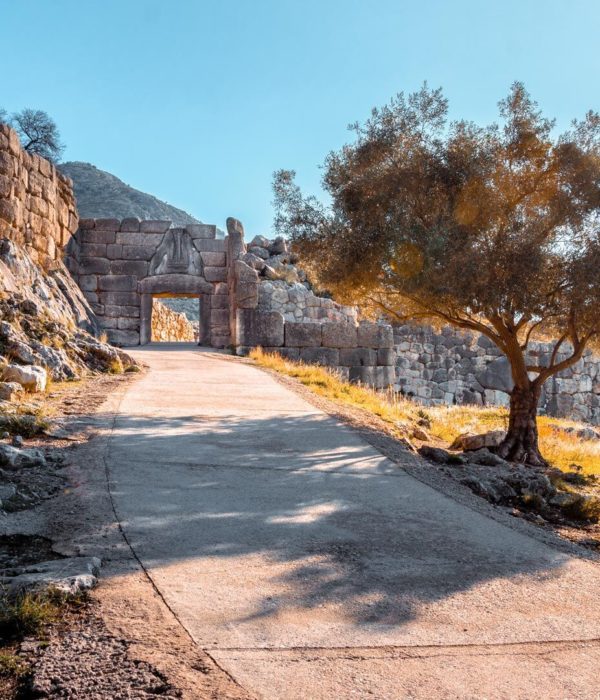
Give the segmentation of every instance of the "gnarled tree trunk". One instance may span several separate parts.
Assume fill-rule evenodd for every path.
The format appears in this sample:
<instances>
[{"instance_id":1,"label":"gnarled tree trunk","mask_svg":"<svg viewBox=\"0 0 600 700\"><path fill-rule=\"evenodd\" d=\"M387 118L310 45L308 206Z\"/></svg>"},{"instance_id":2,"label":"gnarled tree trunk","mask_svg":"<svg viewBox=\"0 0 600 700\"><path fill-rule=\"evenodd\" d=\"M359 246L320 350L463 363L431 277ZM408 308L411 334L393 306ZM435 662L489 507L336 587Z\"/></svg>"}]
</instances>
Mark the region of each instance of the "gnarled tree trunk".
<instances>
[{"instance_id":1,"label":"gnarled tree trunk","mask_svg":"<svg viewBox=\"0 0 600 700\"><path fill-rule=\"evenodd\" d=\"M543 466L547 464L540 452L538 442L537 413L541 390L541 386L533 382L524 387L515 385L511 393L510 400L509 426L506 437L497 450L498 455L508 460L538 466Z\"/></svg>"}]
</instances>

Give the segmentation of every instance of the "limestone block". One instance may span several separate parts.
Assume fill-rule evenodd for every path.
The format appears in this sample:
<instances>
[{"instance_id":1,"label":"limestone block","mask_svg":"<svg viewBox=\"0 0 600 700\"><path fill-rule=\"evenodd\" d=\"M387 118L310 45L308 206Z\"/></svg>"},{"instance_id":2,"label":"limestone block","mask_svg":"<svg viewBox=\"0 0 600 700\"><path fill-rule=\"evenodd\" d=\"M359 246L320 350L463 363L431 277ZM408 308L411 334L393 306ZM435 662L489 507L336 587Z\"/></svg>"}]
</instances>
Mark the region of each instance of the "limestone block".
<instances>
[{"instance_id":1,"label":"limestone block","mask_svg":"<svg viewBox=\"0 0 600 700\"><path fill-rule=\"evenodd\" d=\"M86 244L98 244L105 243L103 244L115 243L116 239L116 232L114 231L97 230L95 229L82 229L82 245L85 250Z\"/></svg>"},{"instance_id":2,"label":"limestone block","mask_svg":"<svg viewBox=\"0 0 600 700\"><path fill-rule=\"evenodd\" d=\"M100 276L98 279L99 289L102 291L134 291L137 287L137 277L132 275L108 275L106 276Z\"/></svg>"},{"instance_id":3,"label":"limestone block","mask_svg":"<svg viewBox=\"0 0 600 700\"><path fill-rule=\"evenodd\" d=\"M300 356L300 349L291 347L264 347L263 350L268 353L275 353L286 359L295 360L299 360Z\"/></svg>"},{"instance_id":4,"label":"limestone block","mask_svg":"<svg viewBox=\"0 0 600 700\"><path fill-rule=\"evenodd\" d=\"M107 258L107 244L101 243L86 243L84 250L84 255L91 257L96 257Z\"/></svg>"},{"instance_id":5,"label":"limestone block","mask_svg":"<svg viewBox=\"0 0 600 700\"><path fill-rule=\"evenodd\" d=\"M336 322L322 323L322 344L324 347L337 348L351 348L357 346L357 329L354 324L343 322Z\"/></svg>"},{"instance_id":6,"label":"limestone block","mask_svg":"<svg viewBox=\"0 0 600 700\"><path fill-rule=\"evenodd\" d=\"M12 401L18 398L22 395L24 391L23 387L19 383L15 382L0 382L0 401Z\"/></svg>"},{"instance_id":7,"label":"limestone block","mask_svg":"<svg viewBox=\"0 0 600 700\"><path fill-rule=\"evenodd\" d=\"M122 248L123 248L121 244L108 244L106 247L106 257L111 260L117 260L122 258Z\"/></svg>"},{"instance_id":8,"label":"limestone block","mask_svg":"<svg viewBox=\"0 0 600 700\"><path fill-rule=\"evenodd\" d=\"M110 218L102 219L95 219L95 230L101 230L115 232L119 230L121 223L119 219ZM114 242L113 240L109 242Z\"/></svg>"},{"instance_id":9,"label":"limestone block","mask_svg":"<svg viewBox=\"0 0 600 700\"><path fill-rule=\"evenodd\" d=\"M108 339L111 344L118 346L132 346L139 345L140 339L139 331L124 330L108 329L107 332Z\"/></svg>"},{"instance_id":10,"label":"limestone block","mask_svg":"<svg viewBox=\"0 0 600 700\"><path fill-rule=\"evenodd\" d=\"M228 295L229 293L229 288L228 284L224 283L215 283L213 289L213 294L216 295L221 296Z\"/></svg>"},{"instance_id":11,"label":"limestone block","mask_svg":"<svg viewBox=\"0 0 600 700\"><path fill-rule=\"evenodd\" d=\"M285 325L285 345L289 347L317 347L321 345L322 339L322 329L321 324L317 323L303 322L287 322Z\"/></svg>"},{"instance_id":12,"label":"limestone block","mask_svg":"<svg viewBox=\"0 0 600 700\"><path fill-rule=\"evenodd\" d=\"M369 366L373 366L377 364L377 351L369 348L345 348L340 349L339 364L343 366L354 367Z\"/></svg>"},{"instance_id":13,"label":"limestone block","mask_svg":"<svg viewBox=\"0 0 600 700\"><path fill-rule=\"evenodd\" d=\"M277 312L263 312L253 309L240 309L237 313L236 325L237 327L237 345L278 347L283 345L284 341L284 320L282 315Z\"/></svg>"},{"instance_id":14,"label":"limestone block","mask_svg":"<svg viewBox=\"0 0 600 700\"><path fill-rule=\"evenodd\" d=\"M365 366L361 367L349 367L349 381L353 383L357 383L369 386L375 387L377 380L377 368L372 366Z\"/></svg>"},{"instance_id":15,"label":"limestone block","mask_svg":"<svg viewBox=\"0 0 600 700\"><path fill-rule=\"evenodd\" d=\"M4 369L2 376L2 381L7 382L15 382L19 384L28 391L35 392L45 391L47 381L47 373L45 368L35 365L20 366L22 365L9 364Z\"/></svg>"},{"instance_id":16,"label":"limestone block","mask_svg":"<svg viewBox=\"0 0 600 700\"><path fill-rule=\"evenodd\" d=\"M116 274L134 275L140 278L147 277L149 264L147 261L129 260L117 260L111 262L110 269L111 273Z\"/></svg>"},{"instance_id":17,"label":"limestone block","mask_svg":"<svg viewBox=\"0 0 600 700\"><path fill-rule=\"evenodd\" d=\"M212 252L206 251L201 253L201 258L204 265L210 267L224 267L226 264L226 257L225 252Z\"/></svg>"},{"instance_id":18,"label":"limestone block","mask_svg":"<svg viewBox=\"0 0 600 700\"><path fill-rule=\"evenodd\" d=\"M132 246L140 246L154 249L161 244L164 239L164 234L158 233L128 232L121 232L116 233L116 243Z\"/></svg>"},{"instance_id":19,"label":"limestone block","mask_svg":"<svg viewBox=\"0 0 600 700\"><path fill-rule=\"evenodd\" d=\"M512 389L514 385L509 360L503 356L496 359L492 362L482 371L477 373L477 381L486 389L503 391L509 393Z\"/></svg>"},{"instance_id":20,"label":"limestone block","mask_svg":"<svg viewBox=\"0 0 600 700\"><path fill-rule=\"evenodd\" d=\"M191 235L192 239L215 239L216 235L216 225L200 224L189 224L185 226L185 230Z\"/></svg>"},{"instance_id":21,"label":"limestone block","mask_svg":"<svg viewBox=\"0 0 600 700\"><path fill-rule=\"evenodd\" d=\"M220 325L226 327L228 326L229 322L229 309L221 309L211 308L210 319L211 323L211 327Z\"/></svg>"},{"instance_id":22,"label":"limestone block","mask_svg":"<svg viewBox=\"0 0 600 700\"><path fill-rule=\"evenodd\" d=\"M81 275L78 281L79 287L84 291L96 291L98 287L98 277L95 275Z\"/></svg>"},{"instance_id":23,"label":"limestone block","mask_svg":"<svg viewBox=\"0 0 600 700\"><path fill-rule=\"evenodd\" d=\"M202 239L193 239L193 243L195 248L200 252L226 252L226 241L222 239Z\"/></svg>"},{"instance_id":24,"label":"limestone block","mask_svg":"<svg viewBox=\"0 0 600 700\"><path fill-rule=\"evenodd\" d=\"M0 175L0 197L4 197L8 198L10 196L12 185L12 179L5 175Z\"/></svg>"},{"instance_id":25,"label":"limestone block","mask_svg":"<svg viewBox=\"0 0 600 700\"><path fill-rule=\"evenodd\" d=\"M240 308L247 309L251 309L256 307L258 303L258 272L240 260L235 260L234 266L234 270L236 281L235 285L236 295L236 303Z\"/></svg>"},{"instance_id":26,"label":"limestone block","mask_svg":"<svg viewBox=\"0 0 600 700\"><path fill-rule=\"evenodd\" d=\"M210 267L206 266L203 271L205 279L209 282L225 282L227 279L227 269L224 267Z\"/></svg>"},{"instance_id":27,"label":"limestone block","mask_svg":"<svg viewBox=\"0 0 600 700\"><path fill-rule=\"evenodd\" d=\"M302 348L300 351L300 359L304 362L325 366L335 367L339 365L339 351L336 349L328 347L315 347L313 348Z\"/></svg>"},{"instance_id":28,"label":"limestone block","mask_svg":"<svg viewBox=\"0 0 600 700\"><path fill-rule=\"evenodd\" d=\"M262 247L256 246L251 244L248 248L248 252L264 260L269 259L269 253L267 249Z\"/></svg>"},{"instance_id":29,"label":"limestone block","mask_svg":"<svg viewBox=\"0 0 600 700\"><path fill-rule=\"evenodd\" d=\"M120 330L130 330L139 331L140 327L140 319L122 317L117 319L117 328Z\"/></svg>"},{"instance_id":30,"label":"limestone block","mask_svg":"<svg viewBox=\"0 0 600 700\"><path fill-rule=\"evenodd\" d=\"M117 317L121 317L140 318L140 307L131 305L127 306L117 305L110 305L108 304L104 306L104 313L106 316Z\"/></svg>"},{"instance_id":31,"label":"limestone block","mask_svg":"<svg viewBox=\"0 0 600 700\"><path fill-rule=\"evenodd\" d=\"M17 162L15 158L5 151L0 151L0 173L4 174L12 178L16 175L17 169Z\"/></svg>"},{"instance_id":32,"label":"limestone block","mask_svg":"<svg viewBox=\"0 0 600 700\"><path fill-rule=\"evenodd\" d=\"M150 261L155 251L155 246L126 245L123 245L122 255L124 260L133 260Z\"/></svg>"},{"instance_id":33,"label":"limestone block","mask_svg":"<svg viewBox=\"0 0 600 700\"><path fill-rule=\"evenodd\" d=\"M84 257L82 256L80 260L79 269L79 273L82 275L96 274L107 275L110 271L110 262L104 258Z\"/></svg>"},{"instance_id":34,"label":"limestone block","mask_svg":"<svg viewBox=\"0 0 600 700\"><path fill-rule=\"evenodd\" d=\"M146 233L160 233L164 234L170 227L172 222L164 220L146 220L140 222L140 226L139 231Z\"/></svg>"},{"instance_id":35,"label":"limestone block","mask_svg":"<svg viewBox=\"0 0 600 700\"><path fill-rule=\"evenodd\" d=\"M211 305L212 309L229 309L229 299L228 295L223 294L219 295L213 294L211 298Z\"/></svg>"},{"instance_id":36,"label":"limestone block","mask_svg":"<svg viewBox=\"0 0 600 700\"><path fill-rule=\"evenodd\" d=\"M101 302L106 305L127 306L138 306L140 301L137 292L129 292L107 291L100 294Z\"/></svg>"},{"instance_id":37,"label":"limestone block","mask_svg":"<svg viewBox=\"0 0 600 700\"><path fill-rule=\"evenodd\" d=\"M379 348L377 352L377 364L381 366L390 366L395 365L396 359L396 351L392 348Z\"/></svg>"},{"instance_id":38,"label":"limestone block","mask_svg":"<svg viewBox=\"0 0 600 700\"><path fill-rule=\"evenodd\" d=\"M120 232L139 232L140 228L140 219L136 217L130 217L122 220L120 228Z\"/></svg>"},{"instance_id":39,"label":"limestone block","mask_svg":"<svg viewBox=\"0 0 600 700\"><path fill-rule=\"evenodd\" d=\"M210 341L211 347L218 348L227 348L230 344L230 337L228 334L220 335L215 334L211 334L211 339Z\"/></svg>"}]
</instances>

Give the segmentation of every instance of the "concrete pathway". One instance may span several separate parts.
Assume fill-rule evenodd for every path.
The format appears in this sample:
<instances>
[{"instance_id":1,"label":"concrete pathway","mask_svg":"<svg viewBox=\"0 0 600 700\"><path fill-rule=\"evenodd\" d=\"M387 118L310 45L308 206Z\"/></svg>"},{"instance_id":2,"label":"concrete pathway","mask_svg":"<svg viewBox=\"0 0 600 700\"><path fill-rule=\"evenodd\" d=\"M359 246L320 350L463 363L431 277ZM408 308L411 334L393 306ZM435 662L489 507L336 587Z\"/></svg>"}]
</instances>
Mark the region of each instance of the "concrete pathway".
<instances>
[{"instance_id":1,"label":"concrete pathway","mask_svg":"<svg viewBox=\"0 0 600 700\"><path fill-rule=\"evenodd\" d=\"M126 536L163 597L196 641L253 696L272 700L336 698L600 698L596 679L600 653L599 567L559 551L471 510L412 478L353 433L256 368L227 357L188 346L147 347L132 353L151 367L147 375L130 386L120 406L107 452L112 495Z\"/></svg>"}]
</instances>

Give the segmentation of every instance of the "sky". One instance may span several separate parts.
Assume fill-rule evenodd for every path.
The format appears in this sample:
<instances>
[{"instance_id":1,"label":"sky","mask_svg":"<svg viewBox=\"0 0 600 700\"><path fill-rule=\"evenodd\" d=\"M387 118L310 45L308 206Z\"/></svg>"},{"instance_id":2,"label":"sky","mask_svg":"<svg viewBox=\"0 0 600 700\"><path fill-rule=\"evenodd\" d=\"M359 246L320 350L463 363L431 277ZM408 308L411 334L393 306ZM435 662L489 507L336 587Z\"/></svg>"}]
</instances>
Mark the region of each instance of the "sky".
<instances>
[{"instance_id":1,"label":"sky","mask_svg":"<svg viewBox=\"0 0 600 700\"><path fill-rule=\"evenodd\" d=\"M327 153L351 139L346 125L367 118L372 107L385 104L395 93L416 91L426 80L431 87L442 87L450 103L450 118L465 118L484 124L497 119L497 104L515 80L522 80L547 116L555 117L561 129L590 109L600 110L599 0L6 0L0 0L0 44L2 51L0 106L11 112L27 107L45 110L56 120L67 148L62 159L87 161L118 176L126 183L178 206L205 222L223 226L228 215L241 219L248 234L270 234L273 217L271 183L275 169L293 169L304 192L320 195L321 165Z\"/></svg>"}]
</instances>

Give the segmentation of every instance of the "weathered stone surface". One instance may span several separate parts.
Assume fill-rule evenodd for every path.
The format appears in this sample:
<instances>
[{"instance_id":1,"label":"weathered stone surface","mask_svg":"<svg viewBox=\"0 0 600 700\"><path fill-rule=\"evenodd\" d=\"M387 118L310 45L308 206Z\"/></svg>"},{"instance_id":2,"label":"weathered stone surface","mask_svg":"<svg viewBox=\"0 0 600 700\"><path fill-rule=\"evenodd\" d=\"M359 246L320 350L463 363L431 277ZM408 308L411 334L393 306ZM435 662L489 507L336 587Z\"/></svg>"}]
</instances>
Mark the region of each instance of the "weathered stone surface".
<instances>
[{"instance_id":1,"label":"weathered stone surface","mask_svg":"<svg viewBox=\"0 0 600 700\"><path fill-rule=\"evenodd\" d=\"M256 307L258 303L258 275L256 271L245 263L240 260L235 260L234 266L235 282L235 294L237 306L243 309L251 309ZM269 343L271 346L275 343Z\"/></svg>"},{"instance_id":2,"label":"weathered stone surface","mask_svg":"<svg viewBox=\"0 0 600 700\"><path fill-rule=\"evenodd\" d=\"M226 241L222 239L215 239L217 240L200 238L201 239L193 239L193 243L195 248L200 252L226 252Z\"/></svg>"},{"instance_id":3,"label":"weathered stone surface","mask_svg":"<svg viewBox=\"0 0 600 700\"><path fill-rule=\"evenodd\" d=\"M155 248L150 246L123 245L122 255L124 260L133 260L150 261L155 251Z\"/></svg>"},{"instance_id":4,"label":"weathered stone surface","mask_svg":"<svg viewBox=\"0 0 600 700\"><path fill-rule=\"evenodd\" d=\"M165 233L169 229L171 225L171 221L161 220L145 220L140 223L140 231L150 233Z\"/></svg>"},{"instance_id":5,"label":"weathered stone surface","mask_svg":"<svg viewBox=\"0 0 600 700\"><path fill-rule=\"evenodd\" d=\"M28 391L35 392L40 392L45 390L47 382L47 371L42 367L34 365L23 365L8 364L5 368L2 374L2 381L7 382L15 382L19 384Z\"/></svg>"},{"instance_id":6,"label":"weathered stone surface","mask_svg":"<svg viewBox=\"0 0 600 700\"><path fill-rule=\"evenodd\" d=\"M209 282L225 282L227 279L227 271L225 267L204 267L204 275L205 279Z\"/></svg>"},{"instance_id":7,"label":"weathered stone surface","mask_svg":"<svg viewBox=\"0 0 600 700\"><path fill-rule=\"evenodd\" d=\"M285 327L285 345L291 347L317 347L321 345L322 337L322 331L320 323L300 322L286 322Z\"/></svg>"},{"instance_id":8,"label":"weathered stone surface","mask_svg":"<svg viewBox=\"0 0 600 700\"><path fill-rule=\"evenodd\" d=\"M149 263L148 261L129 260L117 260L110 263L110 273L117 275L133 275L140 279L146 277L148 273Z\"/></svg>"},{"instance_id":9,"label":"weathered stone surface","mask_svg":"<svg viewBox=\"0 0 600 700\"><path fill-rule=\"evenodd\" d=\"M475 434L463 434L458 436L451 445L449 449L467 451L478 450L482 448L497 447L503 440L506 434L505 431L497 430L486 433L474 435Z\"/></svg>"},{"instance_id":10,"label":"weathered stone surface","mask_svg":"<svg viewBox=\"0 0 600 700\"><path fill-rule=\"evenodd\" d=\"M110 262L107 258L81 257L79 265L79 273L82 275L90 275L94 274L107 275L110 271Z\"/></svg>"},{"instance_id":11,"label":"weathered stone surface","mask_svg":"<svg viewBox=\"0 0 600 700\"><path fill-rule=\"evenodd\" d=\"M283 345L284 341L284 320L282 315L276 312L272 312L262 313L253 309L240 309L237 313L237 330L238 344L250 346L261 346L278 347Z\"/></svg>"},{"instance_id":12,"label":"weathered stone surface","mask_svg":"<svg viewBox=\"0 0 600 700\"><path fill-rule=\"evenodd\" d=\"M98 279L98 286L101 291L134 291L137 287L137 277L130 275L109 275L107 276L100 276Z\"/></svg>"},{"instance_id":13,"label":"weathered stone surface","mask_svg":"<svg viewBox=\"0 0 600 700\"><path fill-rule=\"evenodd\" d=\"M84 248L88 244L102 243L107 244L116 242L116 232L114 231L97 230L95 229L86 230L88 229L82 231L82 239L81 243Z\"/></svg>"},{"instance_id":14,"label":"weathered stone surface","mask_svg":"<svg viewBox=\"0 0 600 700\"><path fill-rule=\"evenodd\" d=\"M396 360L396 351L392 348L379 348L377 352L377 364L381 366L395 366Z\"/></svg>"},{"instance_id":15,"label":"weathered stone surface","mask_svg":"<svg viewBox=\"0 0 600 700\"><path fill-rule=\"evenodd\" d=\"M300 349L300 358L303 362L325 366L336 367L339 365L339 350L327 347L316 347L312 348L304 348Z\"/></svg>"},{"instance_id":16,"label":"weathered stone surface","mask_svg":"<svg viewBox=\"0 0 600 700\"><path fill-rule=\"evenodd\" d=\"M152 252L161 244L165 237L165 234L136 232L121 232L116 232L116 243L118 244L134 246L140 246L152 248Z\"/></svg>"},{"instance_id":17,"label":"weathered stone surface","mask_svg":"<svg viewBox=\"0 0 600 700\"><path fill-rule=\"evenodd\" d=\"M322 324L322 343L324 347L343 348L351 348L357 346L357 327L350 323L338 322L331 322Z\"/></svg>"},{"instance_id":18,"label":"weathered stone surface","mask_svg":"<svg viewBox=\"0 0 600 700\"><path fill-rule=\"evenodd\" d=\"M478 383L486 389L502 391L507 393L511 392L514 386L509 360L504 357L499 357L486 366L484 370L477 373L476 376Z\"/></svg>"},{"instance_id":19,"label":"weathered stone surface","mask_svg":"<svg viewBox=\"0 0 600 700\"><path fill-rule=\"evenodd\" d=\"M376 367L370 366L359 367L349 367L349 380L353 383L358 383L374 387L377 383L377 376Z\"/></svg>"},{"instance_id":20,"label":"weathered stone surface","mask_svg":"<svg viewBox=\"0 0 600 700\"><path fill-rule=\"evenodd\" d=\"M295 360L300 360L300 348L288 347L264 347L263 350L268 353L271 354L275 353L286 359Z\"/></svg>"},{"instance_id":21,"label":"weathered stone surface","mask_svg":"<svg viewBox=\"0 0 600 700\"><path fill-rule=\"evenodd\" d=\"M24 388L20 383L16 382L8 381L10 382L0 382L0 401L12 401L14 400L23 394Z\"/></svg>"},{"instance_id":22,"label":"weathered stone surface","mask_svg":"<svg viewBox=\"0 0 600 700\"><path fill-rule=\"evenodd\" d=\"M127 347L128 346L134 346L139 344L140 338L139 332L113 329L107 329L107 335L110 343L117 346Z\"/></svg>"},{"instance_id":23,"label":"weathered stone surface","mask_svg":"<svg viewBox=\"0 0 600 700\"><path fill-rule=\"evenodd\" d=\"M121 225L121 221L117 219L109 218L105 219L95 219L95 229L98 230L108 231L115 232L119 230Z\"/></svg>"},{"instance_id":24,"label":"weathered stone surface","mask_svg":"<svg viewBox=\"0 0 600 700\"><path fill-rule=\"evenodd\" d=\"M373 366L377 364L377 351L369 348L364 348L344 348L340 350L340 365L345 366L352 367Z\"/></svg>"},{"instance_id":25,"label":"weathered stone surface","mask_svg":"<svg viewBox=\"0 0 600 700\"><path fill-rule=\"evenodd\" d=\"M216 235L216 225L200 224L188 224L184 229L190 234L193 239L215 239Z\"/></svg>"},{"instance_id":26,"label":"weathered stone surface","mask_svg":"<svg viewBox=\"0 0 600 700\"><path fill-rule=\"evenodd\" d=\"M125 232L138 232L140 229L140 219L136 217L129 217L131 218L126 218L121 221L120 231Z\"/></svg>"},{"instance_id":27,"label":"weathered stone surface","mask_svg":"<svg viewBox=\"0 0 600 700\"><path fill-rule=\"evenodd\" d=\"M225 252L211 252L207 251L201 253L201 258L205 266L214 267L224 267L226 264L226 257Z\"/></svg>"}]
</instances>

